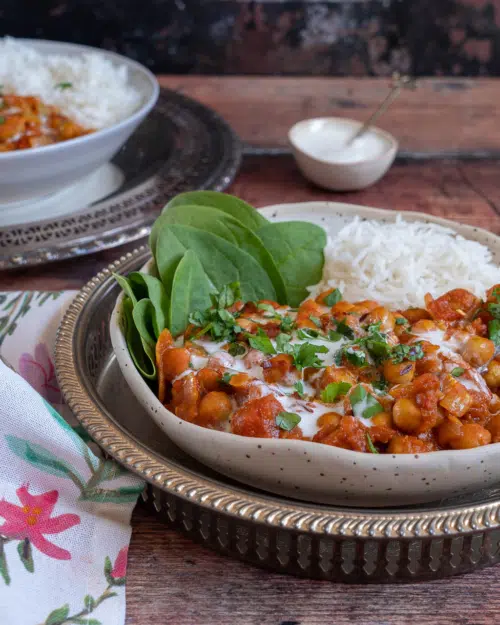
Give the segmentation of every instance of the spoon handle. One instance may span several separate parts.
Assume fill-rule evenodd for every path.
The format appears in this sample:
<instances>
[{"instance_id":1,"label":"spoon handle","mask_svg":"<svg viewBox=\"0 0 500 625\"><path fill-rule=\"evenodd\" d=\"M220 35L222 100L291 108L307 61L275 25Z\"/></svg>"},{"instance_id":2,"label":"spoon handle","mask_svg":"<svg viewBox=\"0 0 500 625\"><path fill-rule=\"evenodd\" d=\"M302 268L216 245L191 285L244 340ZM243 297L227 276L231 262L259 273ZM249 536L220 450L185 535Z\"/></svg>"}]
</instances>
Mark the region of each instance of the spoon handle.
<instances>
[{"instance_id":1,"label":"spoon handle","mask_svg":"<svg viewBox=\"0 0 500 625\"><path fill-rule=\"evenodd\" d=\"M400 93L403 88L415 89L415 83L409 76L401 76L398 74L393 75L393 86L381 104L364 123L359 129L347 142L347 146L351 145L355 140L365 133L370 126L384 113Z\"/></svg>"}]
</instances>

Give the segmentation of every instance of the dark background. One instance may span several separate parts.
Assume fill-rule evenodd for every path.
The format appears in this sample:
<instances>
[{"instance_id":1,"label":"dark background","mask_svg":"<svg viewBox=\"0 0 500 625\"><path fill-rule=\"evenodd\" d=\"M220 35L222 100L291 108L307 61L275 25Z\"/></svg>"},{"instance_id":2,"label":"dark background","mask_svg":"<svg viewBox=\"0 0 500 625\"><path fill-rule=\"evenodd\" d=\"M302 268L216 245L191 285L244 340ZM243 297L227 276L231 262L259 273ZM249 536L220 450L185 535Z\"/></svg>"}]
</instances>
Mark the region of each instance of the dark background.
<instances>
[{"instance_id":1,"label":"dark background","mask_svg":"<svg viewBox=\"0 0 500 625\"><path fill-rule=\"evenodd\" d=\"M500 74L500 0L304 0L300 1L272 0L251 2L246 0L0 0L0 34L78 42L118 51L145 64L158 73L384 76L395 70L421 75L483 76Z\"/></svg>"}]
</instances>

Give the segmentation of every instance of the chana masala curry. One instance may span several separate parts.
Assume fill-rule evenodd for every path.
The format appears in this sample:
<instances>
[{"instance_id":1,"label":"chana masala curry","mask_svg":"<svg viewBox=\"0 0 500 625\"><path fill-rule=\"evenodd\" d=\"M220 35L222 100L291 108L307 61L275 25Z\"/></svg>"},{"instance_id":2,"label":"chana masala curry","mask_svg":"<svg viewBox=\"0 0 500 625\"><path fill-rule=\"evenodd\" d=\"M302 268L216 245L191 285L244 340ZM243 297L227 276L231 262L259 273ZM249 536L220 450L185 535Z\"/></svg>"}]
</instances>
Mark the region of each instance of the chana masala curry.
<instances>
[{"instance_id":1,"label":"chana masala curry","mask_svg":"<svg viewBox=\"0 0 500 625\"><path fill-rule=\"evenodd\" d=\"M31 96L5 95L0 95L0 153L44 146L72 139L93 132L80 126L64 115L55 107L44 104L39 98ZM63 88L67 83L62 83L58 88Z\"/></svg>"},{"instance_id":2,"label":"chana masala curry","mask_svg":"<svg viewBox=\"0 0 500 625\"><path fill-rule=\"evenodd\" d=\"M345 302L338 288L327 291L293 309L270 301L240 302L237 284L232 284L213 297L213 307L190 315L190 324L183 336L173 338L168 330L162 331L156 346L159 400L179 418L204 427L250 437L306 440L361 452L397 454L466 449L500 441L500 358L496 345L500 344L500 285L490 288L484 302L464 289L455 289L435 299L427 294L424 308L391 311L375 301Z\"/></svg>"}]
</instances>

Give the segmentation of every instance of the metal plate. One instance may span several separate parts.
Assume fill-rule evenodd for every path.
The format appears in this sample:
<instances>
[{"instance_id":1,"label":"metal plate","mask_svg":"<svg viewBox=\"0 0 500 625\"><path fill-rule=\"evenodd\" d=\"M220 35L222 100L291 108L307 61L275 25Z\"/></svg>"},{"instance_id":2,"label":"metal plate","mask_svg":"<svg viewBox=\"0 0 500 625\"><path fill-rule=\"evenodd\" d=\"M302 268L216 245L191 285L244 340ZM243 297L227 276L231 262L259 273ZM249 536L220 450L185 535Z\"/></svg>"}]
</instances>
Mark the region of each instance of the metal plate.
<instances>
[{"instance_id":1,"label":"metal plate","mask_svg":"<svg viewBox=\"0 0 500 625\"><path fill-rule=\"evenodd\" d=\"M183 95L163 88L156 107L111 162L124 173L125 180L122 186L111 195L78 212L58 218L0 228L0 270L38 264L91 253L137 240L146 236L156 216L168 199L181 192L201 188L222 190L228 186L237 172L241 159L241 144L229 126L213 111Z\"/></svg>"},{"instance_id":2,"label":"metal plate","mask_svg":"<svg viewBox=\"0 0 500 625\"><path fill-rule=\"evenodd\" d=\"M423 506L373 510L314 505L269 495L238 484L205 468L178 449L154 424L137 402L122 378L112 352L108 330L109 320L119 289L110 275L113 270L123 273L139 269L149 257L148 249L142 248L125 256L92 279L81 291L67 312L59 330L56 347L56 365L59 382L66 401L85 428L104 450L149 483L151 500L161 517L196 540L223 553L279 572L338 581L366 582L397 581L435 578L462 573L500 561L500 489L492 488L462 497Z\"/></svg>"}]
</instances>

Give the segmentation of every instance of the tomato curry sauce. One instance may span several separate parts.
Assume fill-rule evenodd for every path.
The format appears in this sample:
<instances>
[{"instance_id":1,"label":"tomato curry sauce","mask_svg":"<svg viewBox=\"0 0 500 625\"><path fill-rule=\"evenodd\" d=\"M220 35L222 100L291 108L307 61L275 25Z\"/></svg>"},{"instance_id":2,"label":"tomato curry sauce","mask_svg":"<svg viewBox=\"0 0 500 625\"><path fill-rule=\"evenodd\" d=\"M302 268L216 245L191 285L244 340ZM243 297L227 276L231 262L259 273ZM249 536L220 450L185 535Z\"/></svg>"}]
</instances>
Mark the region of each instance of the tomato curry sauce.
<instances>
[{"instance_id":1,"label":"tomato curry sauce","mask_svg":"<svg viewBox=\"0 0 500 625\"><path fill-rule=\"evenodd\" d=\"M77 124L61 113L56 107L45 105L38 97L10 95L0 95L0 153L44 146L72 139L93 132Z\"/></svg>"},{"instance_id":2,"label":"tomato curry sauce","mask_svg":"<svg viewBox=\"0 0 500 625\"><path fill-rule=\"evenodd\" d=\"M500 356L496 359L500 335L500 285L489 290L484 302L464 289L455 289L436 299L427 294L424 307L393 312L374 301L346 302L335 288L303 302L297 310L271 301L240 302L237 285L225 287L208 310L195 312L184 335L174 339L167 329L162 332L156 346L159 400L179 418L201 426L249 437L301 439L367 453L419 453L447 449L466 449L500 441L500 400L496 393L500 387Z\"/></svg>"}]
</instances>

